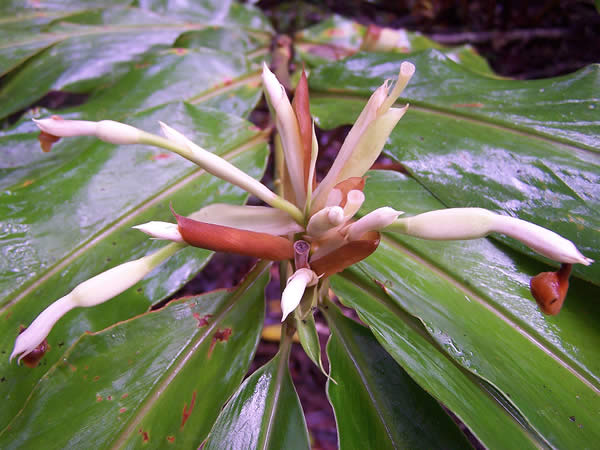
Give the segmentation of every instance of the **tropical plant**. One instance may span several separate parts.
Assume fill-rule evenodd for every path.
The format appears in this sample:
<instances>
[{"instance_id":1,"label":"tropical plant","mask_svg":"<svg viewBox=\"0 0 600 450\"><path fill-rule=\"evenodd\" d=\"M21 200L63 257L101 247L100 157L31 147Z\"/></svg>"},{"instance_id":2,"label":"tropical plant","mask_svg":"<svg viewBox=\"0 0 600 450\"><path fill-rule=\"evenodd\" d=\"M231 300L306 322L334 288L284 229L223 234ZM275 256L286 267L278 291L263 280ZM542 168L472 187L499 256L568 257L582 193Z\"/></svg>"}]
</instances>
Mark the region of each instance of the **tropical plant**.
<instances>
[{"instance_id":1,"label":"tropical plant","mask_svg":"<svg viewBox=\"0 0 600 450\"><path fill-rule=\"evenodd\" d=\"M88 0L37 9L9 2L2 6L0 113L2 117L2 276L1 387L5 401L0 416L1 447L131 447L224 448L306 448L311 444L287 363L295 331L307 355L324 371L313 313L318 308L331 328L327 393L336 415L340 448L465 447L468 443L446 411L450 411L487 447L589 447L600 435L595 418L600 411L597 316L600 270L590 259L598 259L599 119L593 92L599 85L596 65L557 79L522 82L498 78L470 48L441 48L420 35L366 27L336 16L292 37L296 56L310 75L288 74L289 47L268 48L275 34L262 14L252 6L204 0L183 5L178 2L96 2ZM164 302L206 264L214 251L238 252L262 258L238 287ZM283 312L280 350L272 360L244 380L260 338L270 261L280 261ZM354 123L329 173L317 185L314 170L318 147L312 116L317 127L327 129ZM246 120L261 97L263 84L275 126L260 130ZM274 189L259 182L267 166L268 140L273 132L276 173ZM49 105L59 95L81 103L59 112L40 108L22 110L33 103ZM400 170L372 170L365 175L382 149ZM329 297L330 288L364 323L348 319ZM292 103L275 76L261 62L270 58L282 83L297 86ZM269 206L243 206L250 193ZM166 139L151 133L160 121ZM150 240L133 227L173 244ZM28 364L9 364L9 355Z\"/></svg>"}]
</instances>

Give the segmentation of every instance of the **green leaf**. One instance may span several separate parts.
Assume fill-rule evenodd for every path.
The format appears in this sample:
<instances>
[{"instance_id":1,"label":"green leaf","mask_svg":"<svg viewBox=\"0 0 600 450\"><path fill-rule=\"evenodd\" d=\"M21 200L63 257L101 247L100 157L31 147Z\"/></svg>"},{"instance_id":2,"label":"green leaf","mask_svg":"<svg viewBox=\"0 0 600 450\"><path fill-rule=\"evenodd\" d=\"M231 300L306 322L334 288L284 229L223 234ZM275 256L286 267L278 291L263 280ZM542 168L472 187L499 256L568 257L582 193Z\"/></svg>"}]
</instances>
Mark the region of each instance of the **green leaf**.
<instances>
[{"instance_id":1,"label":"green leaf","mask_svg":"<svg viewBox=\"0 0 600 450\"><path fill-rule=\"evenodd\" d=\"M252 66L244 55L235 54L204 48L206 49L172 49L150 53L146 55L122 77L105 89L100 89L91 95L87 103L76 110L84 112L87 118L99 120L109 117L118 119L125 114L148 109L170 102L187 100L191 103L207 107L213 107L225 112L244 117L255 107L262 94L260 87L260 74L258 68Z\"/></svg>"},{"instance_id":2,"label":"green leaf","mask_svg":"<svg viewBox=\"0 0 600 450\"><path fill-rule=\"evenodd\" d=\"M533 432L522 426L524 420L493 388L469 373L457 364L431 339L422 323L394 305L371 284L356 282L337 276L331 279L332 287L345 305L356 309L361 319L370 326L372 332L379 342L386 350L421 387L446 406L463 422L484 445L490 448L538 448L545 443Z\"/></svg>"},{"instance_id":3,"label":"green leaf","mask_svg":"<svg viewBox=\"0 0 600 450\"><path fill-rule=\"evenodd\" d=\"M0 384L0 391L6 399L0 413L1 427L20 409L32 388L45 373L44 366L25 372L8 361L19 326L28 324L50 303L66 294L82 281L123 262L143 256L164 245L129 227L152 220L174 221L168 207L170 202L183 214L188 214L214 202L243 203L248 196L245 192L208 174L194 165L174 155L143 146L120 147L88 139L66 139L56 144L51 153L42 154L32 132L28 144L10 149L6 172L15 182L3 190L0 196L1 237L0 280L2 329L0 333L0 368L6 381ZM187 247L139 283L113 300L97 307L72 311L56 324L48 339L52 349L47 356L47 364L54 364L68 347L86 330L95 331L143 312L152 304L175 292L206 264L213 252ZM254 177L261 178L267 161L266 136L249 129L249 122L210 109L206 110L183 104L171 104L130 118L128 122L146 130L156 129L158 120L165 121L209 150L214 150ZM24 137L8 135L0 139L10 142Z\"/></svg>"},{"instance_id":4,"label":"green leaf","mask_svg":"<svg viewBox=\"0 0 600 450\"><path fill-rule=\"evenodd\" d=\"M298 337L305 352L311 360L321 371L327 378L330 375L324 369L321 357L321 349L320 342L312 310L303 318L301 318L296 314L295 319Z\"/></svg>"},{"instance_id":5,"label":"green leaf","mask_svg":"<svg viewBox=\"0 0 600 450\"><path fill-rule=\"evenodd\" d=\"M539 264L488 240L440 243L393 235L384 238L376 253L345 273L343 283L334 280L333 287L349 306L356 308L364 322L370 326L382 344L419 383L459 416L485 444L496 448L478 428L477 418L471 418L463 411L468 405L450 403L455 400L454 388L435 392L428 386L436 381L430 368L425 369L415 362L414 356L407 355L406 329L410 327L413 315L424 324L422 340L429 340L427 357L444 356L469 375L444 371L448 383L469 380L472 385L460 388L472 390L489 382L503 408L511 408L549 443L554 446L582 446L597 439L597 427L593 426L600 402L600 369L597 349L600 340L595 323L600 311L597 303L588 301L600 295L598 288L582 281L573 280L564 309L557 317L547 317L540 313L528 292L529 277L541 269ZM367 181L366 196L377 200L366 208L376 207L380 201L411 213L434 206L437 201L414 181L397 174L373 174ZM418 336L412 336L408 342L414 346Z\"/></svg>"},{"instance_id":6,"label":"green leaf","mask_svg":"<svg viewBox=\"0 0 600 450\"><path fill-rule=\"evenodd\" d=\"M461 432L437 402L418 386L379 344L367 328L345 317L333 303L328 303L321 309L326 318L332 332L326 349L331 366L331 375L338 383L328 382L327 392L336 414L340 449L373 448L467 448L468 444Z\"/></svg>"},{"instance_id":7,"label":"green leaf","mask_svg":"<svg viewBox=\"0 0 600 450\"><path fill-rule=\"evenodd\" d=\"M418 69L403 95L412 106L392 133L390 144L384 151L403 164L414 177L448 207L477 206L504 212L544 226L572 240L586 256L599 260L600 254L595 237L600 227L600 219L597 213L600 207L600 139L600 106L596 105L592 92L598 89L598 66L591 66L571 75L553 79L529 81L500 80L475 73L451 61L436 50L410 56ZM343 61L316 69L311 75L312 98L311 111L321 127L328 128L354 121L372 91L386 79L397 76L400 60L388 54L361 54ZM595 283L600 283L600 264L588 267L577 265L573 274ZM502 241L528 254L532 252L513 240L502 237Z\"/></svg>"},{"instance_id":8,"label":"green leaf","mask_svg":"<svg viewBox=\"0 0 600 450\"><path fill-rule=\"evenodd\" d=\"M254 8L234 3L223 5L216 1L207 0L194 4L193 12L177 7L176 3L169 5L158 2L143 6L142 9L117 7L103 9L85 10L69 15L58 16L56 21L45 26L36 33L11 33L0 37L0 74L6 74L5 82L0 90L0 117L5 117L28 106L51 91L62 90L70 92L88 93L99 87L105 88L133 69L140 69L149 64L147 56L155 51L170 48L181 34L196 30L209 30L216 34L226 35L230 29L244 41L260 42L267 49L270 29L261 13ZM185 77L191 81L190 73L201 73L206 77L210 76L210 70L220 72L218 77L211 83L197 84L193 90L187 92L186 98L200 93L223 80L233 80L237 77L236 72L222 74L229 65L217 66L218 58L204 55L210 63L200 69L188 66L180 67L181 73L171 76L175 83ZM236 52L239 60L245 57L239 47L228 49ZM155 81L149 80L155 91L161 91L161 86ZM251 49L256 54L262 54L256 47ZM170 101L183 99L173 96ZM163 82L169 79L162 73ZM169 8L169 13L165 14L164 8Z\"/></svg>"},{"instance_id":9,"label":"green leaf","mask_svg":"<svg viewBox=\"0 0 600 450\"><path fill-rule=\"evenodd\" d=\"M595 318L600 311L598 302L590 303L590 299L598 298L600 290L582 281L572 279L568 294L560 314L556 316L547 316L541 313L530 293L529 284L530 277L548 269L545 265L531 259L522 257L515 251L488 239L446 242L440 241L434 242L397 234L389 234L390 242L398 242L420 257L424 258L448 276L467 287L477 295L482 297L511 321L539 341L560 359L568 361L581 375L597 385L600 385L600 336L597 331ZM442 204L416 181L397 172L377 171L369 173L365 191L367 199L361 210L362 214L385 205L412 215L441 208Z\"/></svg>"},{"instance_id":10,"label":"green leaf","mask_svg":"<svg viewBox=\"0 0 600 450\"><path fill-rule=\"evenodd\" d=\"M106 448L110 446L132 448L149 445L155 448L196 448L207 435L222 405L239 384L247 370L259 339L264 317L264 289L268 281L268 263L260 263L236 289L229 291L222 290L173 302L162 309L113 326L102 332L82 335L59 361L52 365L42 380L33 389L24 406L0 434L0 445L4 448L33 447L74 448L84 446L88 448ZM20 372L29 371L27 367L20 367Z\"/></svg>"},{"instance_id":11,"label":"green leaf","mask_svg":"<svg viewBox=\"0 0 600 450\"><path fill-rule=\"evenodd\" d=\"M208 441L204 447L206 450L217 449L310 449L307 429L301 405L290 376L288 366L290 341L284 341L280 350L274 358L247 378L221 412L209 436Z\"/></svg>"}]
</instances>

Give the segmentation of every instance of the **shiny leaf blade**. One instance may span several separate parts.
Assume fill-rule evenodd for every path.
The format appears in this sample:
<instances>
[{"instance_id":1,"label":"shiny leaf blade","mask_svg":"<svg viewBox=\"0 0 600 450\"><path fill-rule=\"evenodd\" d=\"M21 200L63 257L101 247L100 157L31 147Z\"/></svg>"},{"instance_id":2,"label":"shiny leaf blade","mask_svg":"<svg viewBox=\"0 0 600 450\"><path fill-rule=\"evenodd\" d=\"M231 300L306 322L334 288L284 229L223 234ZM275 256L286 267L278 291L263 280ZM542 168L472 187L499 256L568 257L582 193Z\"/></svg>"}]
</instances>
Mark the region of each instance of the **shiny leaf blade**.
<instances>
[{"instance_id":1,"label":"shiny leaf blade","mask_svg":"<svg viewBox=\"0 0 600 450\"><path fill-rule=\"evenodd\" d=\"M206 436L222 405L238 385L246 371L258 342L264 316L264 289L268 280L268 264L261 264L254 269L239 287L231 291L219 291L174 302L162 309L116 325L102 332L83 335L48 372L35 388L24 407L0 434L2 448L51 445L62 448L84 445L88 448L105 448L111 445L128 448L150 445L156 448L196 448ZM21 366L20 371L30 370Z\"/></svg>"},{"instance_id":2,"label":"shiny leaf blade","mask_svg":"<svg viewBox=\"0 0 600 450\"><path fill-rule=\"evenodd\" d=\"M4 325L0 334L0 348L5 356L0 363L6 381L0 385L1 392L11 393L0 412L0 421L3 425L22 405L35 383L44 375L46 367L39 367L23 375L15 365L7 364L20 324L28 325L44 307L67 293L79 283L118 264L147 254L165 244L155 243L130 226L154 220L174 221L168 207L171 201L182 213L189 214L213 202L243 203L248 196L242 190L205 173L181 158L142 146L117 148L107 144L75 139L60 142L50 154L56 156L57 166L41 164L41 180L29 178L25 167L25 186L14 186L4 191L0 202L3 212L1 250L3 306L1 315ZM78 336L88 330L96 331L145 311L152 304L173 293L206 264L212 252L187 248L157 269L144 280L115 299L97 307L74 311L58 322L48 339L52 349L47 356L47 364L53 364ZM155 127L158 120L165 120L208 148L218 148L221 154L253 176L260 178L266 165L267 151L263 136L247 129L250 124L237 118L190 106L174 104L137 117L130 122L144 129ZM41 153L34 140L27 149ZM91 221L86 228L79 228L83 220Z\"/></svg>"},{"instance_id":3,"label":"shiny leaf blade","mask_svg":"<svg viewBox=\"0 0 600 450\"><path fill-rule=\"evenodd\" d=\"M570 365L585 378L600 387L600 336L597 331L596 319L600 313L600 304L589 300L600 296L598 288L580 280L571 280L569 291L561 313L556 316L546 316L539 309L530 292L530 278L541 272L549 270L547 266L531 259L522 257L516 252L490 239L451 242L431 241L391 233L386 236L394 242L398 242L443 271L448 276L470 289L524 330ZM362 209L362 214L385 205L412 215L443 208L443 204L416 181L397 172L385 171L371 171L365 189L367 200Z\"/></svg>"},{"instance_id":4,"label":"shiny leaf blade","mask_svg":"<svg viewBox=\"0 0 600 450\"><path fill-rule=\"evenodd\" d=\"M327 387L328 396L336 412L340 449L369 448L466 448L468 444L464 436L437 402L418 386L380 345L367 328L345 317L337 307L331 303L322 309L332 332L327 348L327 352L331 367L331 376L337 383L329 381Z\"/></svg>"},{"instance_id":5,"label":"shiny leaf blade","mask_svg":"<svg viewBox=\"0 0 600 450\"><path fill-rule=\"evenodd\" d=\"M209 436L205 449L246 449L250 448L271 449L306 449L310 448L306 425L301 405L291 380L288 367L289 347L290 343L288 340L273 359L246 379L220 414Z\"/></svg>"},{"instance_id":6,"label":"shiny leaf blade","mask_svg":"<svg viewBox=\"0 0 600 450\"><path fill-rule=\"evenodd\" d=\"M592 422L600 404L600 390L578 370L524 330L487 301L400 245L388 240L383 240L376 254L353 268L351 273L360 280L358 284L367 290L376 281L394 306L420 319L435 342L463 367L488 381L508 398L539 433L555 446L582 445L597 438L597 429ZM365 322L382 334L381 323L375 323L372 318L364 317ZM390 328L392 319L382 325ZM363 306L351 304L360 311ZM573 434L575 426L579 432ZM572 415L576 420L569 419Z\"/></svg>"}]
</instances>

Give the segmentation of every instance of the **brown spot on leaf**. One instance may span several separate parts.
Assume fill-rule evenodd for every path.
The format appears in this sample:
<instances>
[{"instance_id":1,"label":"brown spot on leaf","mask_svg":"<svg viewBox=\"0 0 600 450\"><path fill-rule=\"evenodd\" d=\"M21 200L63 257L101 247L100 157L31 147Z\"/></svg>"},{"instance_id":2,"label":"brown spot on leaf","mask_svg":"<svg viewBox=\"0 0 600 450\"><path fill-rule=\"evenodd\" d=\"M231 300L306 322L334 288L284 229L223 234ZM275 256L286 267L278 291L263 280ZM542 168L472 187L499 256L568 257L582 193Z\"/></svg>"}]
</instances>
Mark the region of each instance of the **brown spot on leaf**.
<instances>
[{"instance_id":1,"label":"brown spot on leaf","mask_svg":"<svg viewBox=\"0 0 600 450\"><path fill-rule=\"evenodd\" d=\"M22 184L21 187L26 187L32 184L36 180L30 179L25 180Z\"/></svg>"},{"instance_id":2,"label":"brown spot on leaf","mask_svg":"<svg viewBox=\"0 0 600 450\"><path fill-rule=\"evenodd\" d=\"M154 161L171 158L171 154L167 153L159 153L151 156L150 159Z\"/></svg>"},{"instance_id":3,"label":"brown spot on leaf","mask_svg":"<svg viewBox=\"0 0 600 450\"><path fill-rule=\"evenodd\" d=\"M171 444L175 442L175 436L167 436L166 438L168 442L169 443Z\"/></svg>"},{"instance_id":4,"label":"brown spot on leaf","mask_svg":"<svg viewBox=\"0 0 600 450\"><path fill-rule=\"evenodd\" d=\"M214 333L213 337L208 353L207 357L210 358L212 354L212 352L217 342L223 342L228 340L232 333L232 329L230 328L226 328L223 330L219 330L219 329Z\"/></svg>"},{"instance_id":5,"label":"brown spot on leaf","mask_svg":"<svg viewBox=\"0 0 600 450\"><path fill-rule=\"evenodd\" d=\"M183 428L185 424L192 412L195 404L197 392L193 390L192 398L189 407L189 409L187 403L184 403L184 405L182 413L182 419L181 423L180 428Z\"/></svg>"},{"instance_id":6,"label":"brown spot on leaf","mask_svg":"<svg viewBox=\"0 0 600 450\"><path fill-rule=\"evenodd\" d=\"M123 407L119 409L119 414L121 414L127 411L127 408Z\"/></svg>"},{"instance_id":7,"label":"brown spot on leaf","mask_svg":"<svg viewBox=\"0 0 600 450\"><path fill-rule=\"evenodd\" d=\"M96 401L99 402L103 401L103 397L101 395L97 395L96 397Z\"/></svg>"},{"instance_id":8,"label":"brown spot on leaf","mask_svg":"<svg viewBox=\"0 0 600 450\"><path fill-rule=\"evenodd\" d=\"M211 314L207 314L203 316L200 316L200 314L194 311L193 316L197 321L199 323L197 324L198 328L201 328L205 326L209 325L209 319L213 317L213 315Z\"/></svg>"},{"instance_id":9,"label":"brown spot on leaf","mask_svg":"<svg viewBox=\"0 0 600 450\"><path fill-rule=\"evenodd\" d=\"M222 83L222 84L224 87L229 86L232 84L233 84L233 79L229 78L225 78Z\"/></svg>"},{"instance_id":10,"label":"brown spot on leaf","mask_svg":"<svg viewBox=\"0 0 600 450\"><path fill-rule=\"evenodd\" d=\"M149 440L149 435L147 431L144 431L141 427L138 431L138 433L142 435L142 441L143 443L147 443Z\"/></svg>"},{"instance_id":11,"label":"brown spot on leaf","mask_svg":"<svg viewBox=\"0 0 600 450\"><path fill-rule=\"evenodd\" d=\"M112 401L112 396L110 395L108 395L107 398L108 401Z\"/></svg>"},{"instance_id":12,"label":"brown spot on leaf","mask_svg":"<svg viewBox=\"0 0 600 450\"><path fill-rule=\"evenodd\" d=\"M121 397L121 399L124 399L128 397L129 395L128 393L124 393Z\"/></svg>"},{"instance_id":13,"label":"brown spot on leaf","mask_svg":"<svg viewBox=\"0 0 600 450\"><path fill-rule=\"evenodd\" d=\"M96 376L93 378L93 382L95 382L99 380L101 378L98 376Z\"/></svg>"},{"instance_id":14,"label":"brown spot on leaf","mask_svg":"<svg viewBox=\"0 0 600 450\"><path fill-rule=\"evenodd\" d=\"M188 51L188 49L184 48L172 48L171 51L173 53L180 56L185 55Z\"/></svg>"}]
</instances>

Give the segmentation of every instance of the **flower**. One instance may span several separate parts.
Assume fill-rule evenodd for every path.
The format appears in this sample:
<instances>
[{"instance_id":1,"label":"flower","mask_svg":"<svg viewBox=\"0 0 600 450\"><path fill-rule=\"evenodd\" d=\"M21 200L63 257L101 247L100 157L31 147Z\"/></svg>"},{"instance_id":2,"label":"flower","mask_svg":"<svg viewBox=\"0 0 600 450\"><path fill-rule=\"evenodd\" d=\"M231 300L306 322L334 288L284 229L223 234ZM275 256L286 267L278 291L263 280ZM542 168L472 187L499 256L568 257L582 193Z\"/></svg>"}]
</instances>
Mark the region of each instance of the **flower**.
<instances>
[{"instance_id":1,"label":"flower","mask_svg":"<svg viewBox=\"0 0 600 450\"><path fill-rule=\"evenodd\" d=\"M154 254L117 266L77 286L73 291L46 308L17 339L11 357L23 358L43 341L59 318L74 307L95 305L106 301L134 284L179 249L188 245L219 251L239 253L273 261L289 261L289 276L282 297L283 322L297 308L307 288L365 258L376 250L380 240L379 231L397 232L428 239L475 239L496 231L514 237L541 254L562 263L589 264L593 261L582 255L571 242L544 228L515 218L499 215L480 208L456 208L430 212L411 217L398 217L403 213L388 207L379 208L358 219L353 219L364 202L364 175L380 154L389 135L408 107L392 107L415 72L414 64L403 62L392 90L387 81L374 92L351 129L327 175L317 186L314 175L318 148L314 127L310 114L307 77L303 72L291 103L284 89L265 63L262 76L265 94L273 113L283 155L281 193L277 194L230 163L198 146L168 125L160 123L165 138L113 121L88 122L64 120L56 116L36 121L45 136L42 142L45 150L60 137L91 135L115 144L147 144L170 150L195 163L210 173L238 186L262 200L269 206L210 205L185 218L173 211L176 223L153 221L133 227L155 238L174 242ZM555 280L556 276L546 275L531 284L542 297L557 295L565 297L569 268L560 271L561 288L545 289L545 279ZM544 311L556 311L555 306Z\"/></svg>"}]
</instances>

